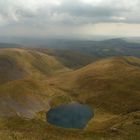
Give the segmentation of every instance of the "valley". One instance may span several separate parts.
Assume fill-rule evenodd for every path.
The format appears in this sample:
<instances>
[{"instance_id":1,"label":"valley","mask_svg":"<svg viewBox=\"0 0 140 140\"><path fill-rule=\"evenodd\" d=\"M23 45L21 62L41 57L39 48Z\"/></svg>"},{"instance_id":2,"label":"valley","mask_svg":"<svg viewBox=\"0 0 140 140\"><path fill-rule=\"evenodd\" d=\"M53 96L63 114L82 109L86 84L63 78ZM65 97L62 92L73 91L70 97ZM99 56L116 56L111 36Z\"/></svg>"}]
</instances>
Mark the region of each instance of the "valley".
<instances>
[{"instance_id":1,"label":"valley","mask_svg":"<svg viewBox=\"0 0 140 140\"><path fill-rule=\"evenodd\" d=\"M139 130L140 130L140 68L139 47L137 47L135 55L131 56L122 54L108 56L106 53L104 58L96 55L87 53L83 53L81 48L77 53L76 48L62 49L54 49L38 47L39 48L25 47L19 46L21 47L8 47L0 49L0 136L1 140L66 140L76 140L80 139L85 140L139 140L140 136ZM69 129L52 125L47 121L46 114L49 110L64 104L68 105L74 102L77 102L83 105L87 105L94 111L94 115L83 129L77 129L71 128Z\"/></svg>"}]
</instances>

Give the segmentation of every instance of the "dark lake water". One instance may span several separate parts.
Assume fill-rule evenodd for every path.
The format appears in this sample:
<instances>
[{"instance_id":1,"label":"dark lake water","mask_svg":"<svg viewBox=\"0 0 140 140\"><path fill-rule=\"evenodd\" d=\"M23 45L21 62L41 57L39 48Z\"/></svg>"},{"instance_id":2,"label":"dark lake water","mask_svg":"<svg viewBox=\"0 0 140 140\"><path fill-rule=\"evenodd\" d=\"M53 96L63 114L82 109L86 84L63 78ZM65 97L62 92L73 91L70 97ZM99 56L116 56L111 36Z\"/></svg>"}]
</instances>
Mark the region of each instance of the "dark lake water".
<instances>
[{"instance_id":1,"label":"dark lake water","mask_svg":"<svg viewBox=\"0 0 140 140\"><path fill-rule=\"evenodd\" d=\"M69 104L61 105L55 108L51 109L50 110L47 114L47 121L51 124L62 127L67 128L84 128L88 122L93 116L93 111L89 106L80 104L78 103L73 103Z\"/></svg>"}]
</instances>

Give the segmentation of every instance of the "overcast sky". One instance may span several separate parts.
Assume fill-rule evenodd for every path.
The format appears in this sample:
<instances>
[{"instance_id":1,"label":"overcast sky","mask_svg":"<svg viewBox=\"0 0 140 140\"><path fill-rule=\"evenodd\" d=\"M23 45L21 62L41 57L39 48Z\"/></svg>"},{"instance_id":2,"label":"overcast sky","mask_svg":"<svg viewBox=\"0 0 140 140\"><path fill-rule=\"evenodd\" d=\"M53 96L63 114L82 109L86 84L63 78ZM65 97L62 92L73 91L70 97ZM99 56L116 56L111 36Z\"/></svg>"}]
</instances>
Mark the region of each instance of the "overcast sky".
<instances>
[{"instance_id":1,"label":"overcast sky","mask_svg":"<svg viewBox=\"0 0 140 140\"><path fill-rule=\"evenodd\" d=\"M0 0L0 36L38 36L42 37L61 36L82 36L82 35L86 36L93 35L130 36L140 36L140 0Z\"/></svg>"}]
</instances>

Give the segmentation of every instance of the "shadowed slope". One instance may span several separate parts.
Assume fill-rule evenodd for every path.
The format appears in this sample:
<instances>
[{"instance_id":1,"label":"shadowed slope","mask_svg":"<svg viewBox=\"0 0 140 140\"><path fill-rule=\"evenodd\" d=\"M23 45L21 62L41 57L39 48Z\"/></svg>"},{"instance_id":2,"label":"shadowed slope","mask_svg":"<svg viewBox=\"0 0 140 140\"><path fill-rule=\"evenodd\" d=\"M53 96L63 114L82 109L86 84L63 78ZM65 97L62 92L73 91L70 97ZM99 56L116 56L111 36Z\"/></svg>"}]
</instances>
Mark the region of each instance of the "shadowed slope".
<instances>
[{"instance_id":1,"label":"shadowed slope","mask_svg":"<svg viewBox=\"0 0 140 140\"><path fill-rule=\"evenodd\" d=\"M8 81L15 80L17 80L24 77L26 74L26 72L21 68L17 66L16 65L11 59L7 58L6 59L3 55L0 59L0 83L4 83Z\"/></svg>"},{"instance_id":2,"label":"shadowed slope","mask_svg":"<svg viewBox=\"0 0 140 140\"><path fill-rule=\"evenodd\" d=\"M36 75L43 74L47 76L48 76L62 70L66 70L66 68L54 58L46 54L34 51L22 49L17 49L14 48L10 49L0 49L0 74L1 80L0 78L0 83L3 83L8 81L21 79L25 77L26 76L33 75L38 74Z\"/></svg>"},{"instance_id":3,"label":"shadowed slope","mask_svg":"<svg viewBox=\"0 0 140 140\"><path fill-rule=\"evenodd\" d=\"M31 118L35 117L36 113L42 110L48 110L49 107L48 104L47 100L49 95L46 94L46 89L44 86L41 82L34 79L30 79L28 80L20 80L7 83L0 86L0 116L14 116L16 115L21 116L27 118Z\"/></svg>"},{"instance_id":4,"label":"shadowed slope","mask_svg":"<svg viewBox=\"0 0 140 140\"><path fill-rule=\"evenodd\" d=\"M33 50L21 49L11 48L13 49L0 49L0 116L10 116L17 115L29 118L31 118L36 115L34 114L42 110L47 110L48 108L48 104L47 100L50 93L46 92L48 91L47 80L48 77L53 75L62 71L69 70L66 68L54 58L50 56Z\"/></svg>"}]
</instances>

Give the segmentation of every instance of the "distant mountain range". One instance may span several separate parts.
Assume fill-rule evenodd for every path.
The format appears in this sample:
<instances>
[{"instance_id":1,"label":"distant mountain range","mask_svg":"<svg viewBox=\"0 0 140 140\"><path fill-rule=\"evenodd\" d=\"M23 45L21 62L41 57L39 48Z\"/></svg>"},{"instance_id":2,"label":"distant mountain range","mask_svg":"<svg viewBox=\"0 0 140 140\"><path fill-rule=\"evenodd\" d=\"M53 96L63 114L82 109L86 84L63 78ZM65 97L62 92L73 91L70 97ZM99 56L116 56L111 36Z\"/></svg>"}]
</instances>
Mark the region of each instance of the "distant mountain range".
<instances>
[{"instance_id":1,"label":"distant mountain range","mask_svg":"<svg viewBox=\"0 0 140 140\"><path fill-rule=\"evenodd\" d=\"M126 40L119 38L117 39L112 39L101 41L96 41L76 40L49 40L47 41L46 39L46 45L24 45L14 44L0 43L0 48L10 48L14 47L21 48L33 48L37 50L48 54L53 56L60 61L66 66L70 68L78 68L86 65L96 60L103 58L118 56L131 56L140 57L140 44L138 43L130 42Z\"/></svg>"}]
</instances>

